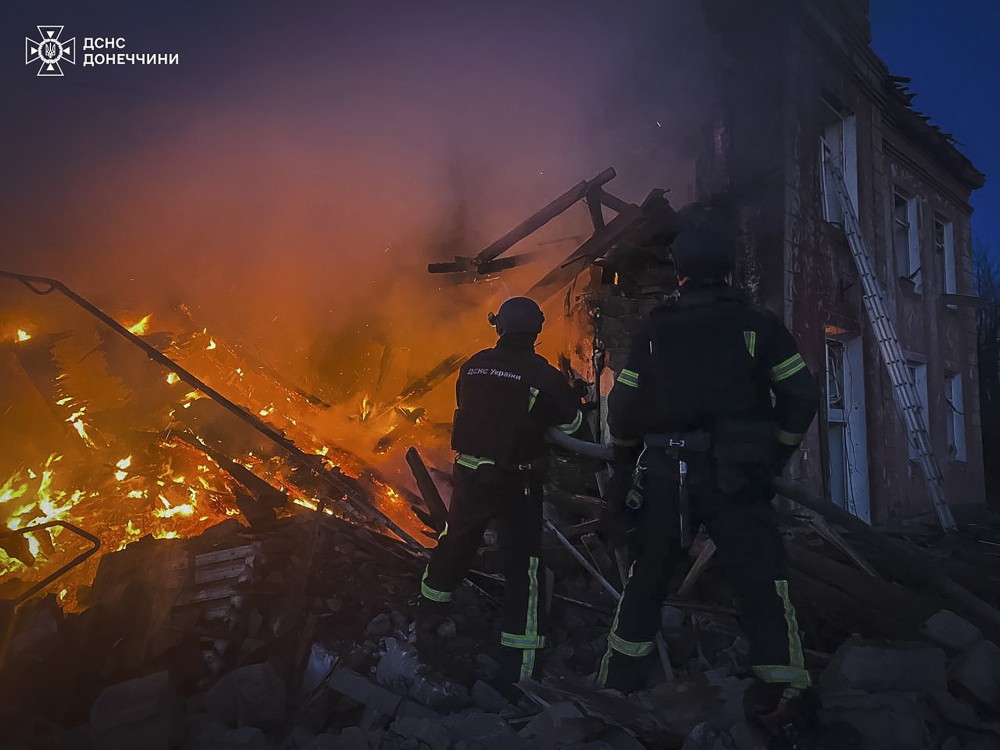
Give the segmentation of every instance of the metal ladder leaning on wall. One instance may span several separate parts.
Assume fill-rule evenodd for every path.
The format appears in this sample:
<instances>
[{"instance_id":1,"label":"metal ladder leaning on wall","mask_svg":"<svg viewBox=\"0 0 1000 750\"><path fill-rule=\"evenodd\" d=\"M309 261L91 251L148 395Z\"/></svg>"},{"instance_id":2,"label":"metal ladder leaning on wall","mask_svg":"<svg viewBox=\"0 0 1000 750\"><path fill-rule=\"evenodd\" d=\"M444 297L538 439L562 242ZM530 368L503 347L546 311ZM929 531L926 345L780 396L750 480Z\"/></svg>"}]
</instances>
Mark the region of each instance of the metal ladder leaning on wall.
<instances>
[{"instance_id":1,"label":"metal ladder leaning on wall","mask_svg":"<svg viewBox=\"0 0 1000 750\"><path fill-rule=\"evenodd\" d=\"M909 439L916 453L923 473L930 498L942 529L952 533L957 527L943 489L943 478L937 461L932 451L925 417L892 320L888 313L884 293L875 273L873 261L864 241L856 214L841 171L828 148L823 145L824 168L830 173L844 219L844 228L862 285L864 306L873 328L880 353L892 383L895 401L905 423Z\"/></svg>"}]
</instances>

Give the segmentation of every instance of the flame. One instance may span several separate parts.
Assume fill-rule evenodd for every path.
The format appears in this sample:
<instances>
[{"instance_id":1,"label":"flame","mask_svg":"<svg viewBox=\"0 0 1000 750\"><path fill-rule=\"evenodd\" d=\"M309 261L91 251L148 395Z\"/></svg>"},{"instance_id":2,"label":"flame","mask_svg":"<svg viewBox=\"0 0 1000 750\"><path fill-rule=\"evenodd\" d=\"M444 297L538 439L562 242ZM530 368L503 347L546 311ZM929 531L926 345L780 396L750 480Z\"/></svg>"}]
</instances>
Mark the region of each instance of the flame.
<instances>
[{"instance_id":1,"label":"flame","mask_svg":"<svg viewBox=\"0 0 1000 750\"><path fill-rule=\"evenodd\" d=\"M70 415L65 421L72 425L83 441L90 447L96 447L94 443L91 439L87 431L87 427L83 419L87 410L87 406L83 405Z\"/></svg>"},{"instance_id":2,"label":"flame","mask_svg":"<svg viewBox=\"0 0 1000 750\"><path fill-rule=\"evenodd\" d=\"M22 342L30 340L33 337L23 329L18 329L16 333L16 342Z\"/></svg>"},{"instance_id":3,"label":"flame","mask_svg":"<svg viewBox=\"0 0 1000 750\"><path fill-rule=\"evenodd\" d=\"M360 414L359 416L361 421L363 422L367 420L371 414L373 406L369 394L366 393L362 398Z\"/></svg>"},{"instance_id":4,"label":"flame","mask_svg":"<svg viewBox=\"0 0 1000 750\"><path fill-rule=\"evenodd\" d=\"M210 338L209 343L206 348L208 350L212 350L218 347L214 339Z\"/></svg>"},{"instance_id":5,"label":"flame","mask_svg":"<svg viewBox=\"0 0 1000 750\"><path fill-rule=\"evenodd\" d=\"M180 379L178 374L174 372L169 372L166 378L166 382L171 385L178 382Z\"/></svg>"},{"instance_id":6,"label":"flame","mask_svg":"<svg viewBox=\"0 0 1000 750\"><path fill-rule=\"evenodd\" d=\"M150 320L152 316L152 313L146 315L133 325L128 327L129 332L135 335L141 336L148 333Z\"/></svg>"}]
</instances>

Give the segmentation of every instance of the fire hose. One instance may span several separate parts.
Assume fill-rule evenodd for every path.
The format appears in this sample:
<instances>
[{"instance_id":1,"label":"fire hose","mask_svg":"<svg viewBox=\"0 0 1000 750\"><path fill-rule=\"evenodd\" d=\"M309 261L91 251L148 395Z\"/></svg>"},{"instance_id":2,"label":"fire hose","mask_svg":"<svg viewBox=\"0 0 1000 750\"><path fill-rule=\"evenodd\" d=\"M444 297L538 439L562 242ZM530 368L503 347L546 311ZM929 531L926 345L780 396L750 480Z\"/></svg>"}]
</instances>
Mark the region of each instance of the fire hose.
<instances>
[{"instance_id":1,"label":"fire hose","mask_svg":"<svg viewBox=\"0 0 1000 750\"><path fill-rule=\"evenodd\" d=\"M199 391L276 444L324 480L342 496L354 510L364 515L372 515L414 550L420 551L424 548L390 517L369 500L338 471L334 473L323 463L322 458L305 452L278 430L270 426L242 407L227 398L138 336L61 282L51 278L0 271L0 277L18 281L35 294L42 296L58 292L99 320L112 330L143 351L150 359L174 372L180 379ZM321 511L325 504L325 500L320 506Z\"/></svg>"}]
</instances>

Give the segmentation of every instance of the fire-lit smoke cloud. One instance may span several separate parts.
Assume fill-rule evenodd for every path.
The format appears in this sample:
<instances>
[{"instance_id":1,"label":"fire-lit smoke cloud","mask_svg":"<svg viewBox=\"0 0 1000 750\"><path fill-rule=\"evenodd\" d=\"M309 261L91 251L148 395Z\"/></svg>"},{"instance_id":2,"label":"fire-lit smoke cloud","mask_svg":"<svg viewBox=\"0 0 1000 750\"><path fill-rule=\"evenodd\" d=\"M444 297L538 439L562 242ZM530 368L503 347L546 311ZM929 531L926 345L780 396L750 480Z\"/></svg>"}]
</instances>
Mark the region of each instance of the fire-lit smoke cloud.
<instances>
[{"instance_id":1,"label":"fire-lit smoke cloud","mask_svg":"<svg viewBox=\"0 0 1000 750\"><path fill-rule=\"evenodd\" d=\"M71 68L63 80L37 79L29 69L4 72L5 97L15 118L4 125L0 268L60 278L112 308L144 311L185 302L205 322L289 365L315 355L346 330L430 348L429 361L457 347L455 324L465 310L475 311L474 333L490 340L481 312L494 296L521 291L513 279L500 291L458 291L425 274L424 264L459 253L471 255L564 189L610 165L620 171L611 191L636 202L652 187L670 187L675 205L693 198L693 159L712 100L705 62L712 53L698 2L452 2L222 3L175 2L156 8L121 4L19 3L6 24L5 47L16 49L37 23L64 23L75 36L125 36L130 49L180 52L177 67ZM573 246L556 242L541 262L522 273L538 277ZM551 240L587 229L581 212L543 236Z\"/></svg>"}]
</instances>

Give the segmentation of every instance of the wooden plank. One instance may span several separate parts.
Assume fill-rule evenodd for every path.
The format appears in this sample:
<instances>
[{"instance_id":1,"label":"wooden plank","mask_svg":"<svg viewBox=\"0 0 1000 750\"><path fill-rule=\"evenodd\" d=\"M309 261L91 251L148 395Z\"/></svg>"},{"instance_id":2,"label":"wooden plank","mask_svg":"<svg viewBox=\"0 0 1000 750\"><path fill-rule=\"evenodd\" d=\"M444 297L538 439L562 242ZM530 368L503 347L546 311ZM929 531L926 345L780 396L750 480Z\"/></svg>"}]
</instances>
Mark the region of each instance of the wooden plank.
<instances>
[{"instance_id":1,"label":"wooden plank","mask_svg":"<svg viewBox=\"0 0 1000 750\"><path fill-rule=\"evenodd\" d=\"M447 517L447 509L419 453L415 447L410 447L405 454L405 459L417 484L418 489L425 506L429 512L432 523L432 527L439 531L443 530Z\"/></svg>"}]
</instances>

